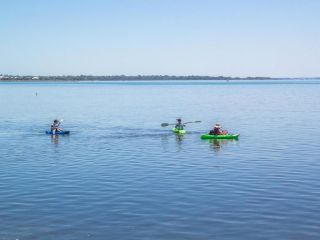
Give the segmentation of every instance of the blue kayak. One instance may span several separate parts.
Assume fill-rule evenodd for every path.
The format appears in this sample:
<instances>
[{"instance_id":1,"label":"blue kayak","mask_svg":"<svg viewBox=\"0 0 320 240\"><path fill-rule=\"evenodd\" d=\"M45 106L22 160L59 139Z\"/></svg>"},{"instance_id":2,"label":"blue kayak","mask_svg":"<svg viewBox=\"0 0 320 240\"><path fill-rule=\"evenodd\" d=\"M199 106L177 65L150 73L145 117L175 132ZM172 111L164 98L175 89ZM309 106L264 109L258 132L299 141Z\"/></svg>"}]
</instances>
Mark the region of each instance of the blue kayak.
<instances>
[{"instance_id":1,"label":"blue kayak","mask_svg":"<svg viewBox=\"0 0 320 240\"><path fill-rule=\"evenodd\" d=\"M70 133L70 131L57 131L54 133L51 131L46 131L46 134L55 135L66 135Z\"/></svg>"}]
</instances>

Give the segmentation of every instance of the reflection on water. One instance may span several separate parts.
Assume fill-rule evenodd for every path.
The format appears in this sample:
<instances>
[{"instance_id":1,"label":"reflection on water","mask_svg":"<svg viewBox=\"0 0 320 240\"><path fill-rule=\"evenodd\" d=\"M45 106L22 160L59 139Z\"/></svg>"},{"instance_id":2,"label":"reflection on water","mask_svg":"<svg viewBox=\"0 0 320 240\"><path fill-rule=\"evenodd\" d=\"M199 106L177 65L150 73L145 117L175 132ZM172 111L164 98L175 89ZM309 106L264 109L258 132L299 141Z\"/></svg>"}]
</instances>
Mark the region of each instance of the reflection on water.
<instances>
[{"instance_id":1,"label":"reflection on water","mask_svg":"<svg viewBox=\"0 0 320 240\"><path fill-rule=\"evenodd\" d=\"M69 140L69 136L68 134L66 135L62 135L56 134L54 135L50 135L51 142L54 146L58 147L59 145L60 143L61 145L61 141L65 140Z\"/></svg>"},{"instance_id":2,"label":"reflection on water","mask_svg":"<svg viewBox=\"0 0 320 240\"><path fill-rule=\"evenodd\" d=\"M51 135L51 142L56 146L58 146L59 142L59 135Z\"/></svg>"},{"instance_id":3,"label":"reflection on water","mask_svg":"<svg viewBox=\"0 0 320 240\"><path fill-rule=\"evenodd\" d=\"M164 150L166 150L170 149L170 145L171 145L173 140L174 140L176 147L177 145L177 149L179 152L182 148L182 144L185 139L185 134L177 134L170 131L170 133L168 130L168 133L162 134L161 137L161 144Z\"/></svg>"},{"instance_id":4,"label":"reflection on water","mask_svg":"<svg viewBox=\"0 0 320 240\"><path fill-rule=\"evenodd\" d=\"M237 143L238 141L238 139L208 139L210 140L206 140L211 144L212 149L216 152L219 152L223 148L229 144L232 143Z\"/></svg>"},{"instance_id":5,"label":"reflection on water","mask_svg":"<svg viewBox=\"0 0 320 240\"><path fill-rule=\"evenodd\" d=\"M182 142L185 136L184 134L175 134L176 136L176 141L179 146Z\"/></svg>"}]
</instances>

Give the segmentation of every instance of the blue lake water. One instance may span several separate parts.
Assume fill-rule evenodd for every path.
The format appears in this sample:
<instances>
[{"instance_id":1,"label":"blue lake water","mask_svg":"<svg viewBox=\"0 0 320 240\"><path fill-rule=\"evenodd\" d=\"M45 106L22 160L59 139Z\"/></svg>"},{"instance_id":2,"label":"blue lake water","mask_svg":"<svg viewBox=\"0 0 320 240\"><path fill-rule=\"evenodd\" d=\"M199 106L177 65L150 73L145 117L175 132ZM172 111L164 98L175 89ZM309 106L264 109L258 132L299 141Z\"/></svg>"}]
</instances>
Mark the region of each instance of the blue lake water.
<instances>
[{"instance_id":1,"label":"blue lake water","mask_svg":"<svg viewBox=\"0 0 320 240\"><path fill-rule=\"evenodd\" d=\"M0 83L0 240L38 240L123 239L320 239L320 81L292 80L288 81L212 82L206 81L148 82L40 83ZM240 134L239 141L208 141L200 139L200 135L207 132L218 121L227 130ZM166 122L173 123L178 116L185 121L202 120L197 124L189 124L186 129L189 133L179 137L170 131L170 127L162 128L160 124ZM63 127L71 132L70 136L52 137L44 134L54 118L64 119Z\"/></svg>"}]
</instances>

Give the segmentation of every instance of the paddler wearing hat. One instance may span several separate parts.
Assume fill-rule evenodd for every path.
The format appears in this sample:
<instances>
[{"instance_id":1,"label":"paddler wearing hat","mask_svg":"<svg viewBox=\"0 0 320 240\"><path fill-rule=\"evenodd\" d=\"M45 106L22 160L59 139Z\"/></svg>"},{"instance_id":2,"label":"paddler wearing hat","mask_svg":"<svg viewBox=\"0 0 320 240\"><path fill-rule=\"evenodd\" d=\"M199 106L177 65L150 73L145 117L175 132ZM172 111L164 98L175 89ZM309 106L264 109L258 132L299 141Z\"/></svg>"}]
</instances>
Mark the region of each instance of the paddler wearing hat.
<instances>
[{"instance_id":1,"label":"paddler wearing hat","mask_svg":"<svg viewBox=\"0 0 320 240\"><path fill-rule=\"evenodd\" d=\"M211 135L224 135L228 134L228 131L226 130L222 130L221 125L222 124L216 123L214 127L209 133Z\"/></svg>"}]
</instances>

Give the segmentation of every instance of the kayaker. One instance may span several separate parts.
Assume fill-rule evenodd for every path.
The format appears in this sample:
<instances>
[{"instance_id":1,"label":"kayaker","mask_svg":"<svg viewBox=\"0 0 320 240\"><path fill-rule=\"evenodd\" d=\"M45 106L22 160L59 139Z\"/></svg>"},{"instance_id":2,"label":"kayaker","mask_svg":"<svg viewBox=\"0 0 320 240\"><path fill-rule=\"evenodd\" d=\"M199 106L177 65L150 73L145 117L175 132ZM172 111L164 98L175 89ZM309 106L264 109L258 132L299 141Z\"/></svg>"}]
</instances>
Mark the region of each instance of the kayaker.
<instances>
[{"instance_id":1,"label":"kayaker","mask_svg":"<svg viewBox=\"0 0 320 240\"><path fill-rule=\"evenodd\" d=\"M51 131L54 132L58 131L58 132L63 130L60 128L60 121L56 119L52 122L54 123L51 125Z\"/></svg>"},{"instance_id":2,"label":"kayaker","mask_svg":"<svg viewBox=\"0 0 320 240\"><path fill-rule=\"evenodd\" d=\"M177 124L176 122L175 128L179 130L183 130L185 125L183 124L181 119L179 119L181 118L177 119Z\"/></svg>"},{"instance_id":3,"label":"kayaker","mask_svg":"<svg viewBox=\"0 0 320 240\"><path fill-rule=\"evenodd\" d=\"M222 130L221 125L218 123L216 123L215 127L208 133L211 135L227 135L228 133L228 131L226 130Z\"/></svg>"}]
</instances>

